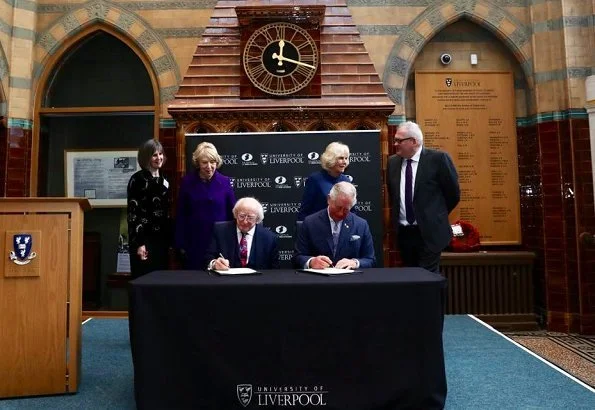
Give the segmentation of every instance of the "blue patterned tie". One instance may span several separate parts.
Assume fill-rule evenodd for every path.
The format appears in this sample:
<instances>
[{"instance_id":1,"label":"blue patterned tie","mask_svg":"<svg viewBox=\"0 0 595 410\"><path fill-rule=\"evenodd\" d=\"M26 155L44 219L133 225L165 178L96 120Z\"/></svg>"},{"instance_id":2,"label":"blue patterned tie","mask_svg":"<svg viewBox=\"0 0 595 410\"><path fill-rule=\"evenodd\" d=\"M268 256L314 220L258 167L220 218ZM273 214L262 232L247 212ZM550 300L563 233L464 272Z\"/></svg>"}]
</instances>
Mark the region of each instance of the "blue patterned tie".
<instances>
[{"instance_id":1,"label":"blue patterned tie","mask_svg":"<svg viewBox=\"0 0 595 410\"><path fill-rule=\"evenodd\" d=\"M336 253L337 245L338 245L339 235L339 224L340 222L333 221L332 224L333 248L333 257Z\"/></svg>"},{"instance_id":2,"label":"blue patterned tie","mask_svg":"<svg viewBox=\"0 0 595 410\"><path fill-rule=\"evenodd\" d=\"M405 200L406 220L412 226L415 220L415 216L412 199L413 195L413 184L412 159L407 159L406 169L405 174Z\"/></svg>"}]
</instances>

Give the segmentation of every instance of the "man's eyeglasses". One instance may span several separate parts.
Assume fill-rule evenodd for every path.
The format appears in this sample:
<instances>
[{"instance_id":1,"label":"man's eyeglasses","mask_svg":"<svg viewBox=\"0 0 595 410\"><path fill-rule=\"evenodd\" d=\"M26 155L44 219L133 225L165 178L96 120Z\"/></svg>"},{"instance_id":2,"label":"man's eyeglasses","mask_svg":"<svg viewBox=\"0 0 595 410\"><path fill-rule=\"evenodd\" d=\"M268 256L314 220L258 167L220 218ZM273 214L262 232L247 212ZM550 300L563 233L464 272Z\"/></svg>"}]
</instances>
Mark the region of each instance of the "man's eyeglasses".
<instances>
[{"instance_id":1,"label":"man's eyeglasses","mask_svg":"<svg viewBox=\"0 0 595 410\"><path fill-rule=\"evenodd\" d=\"M412 140L415 138L411 137L407 137L405 138L394 138L393 140L395 144L400 144L408 140Z\"/></svg>"},{"instance_id":2,"label":"man's eyeglasses","mask_svg":"<svg viewBox=\"0 0 595 410\"><path fill-rule=\"evenodd\" d=\"M237 217L237 219L244 221L255 222L256 220L256 216L254 215L242 214L238 214Z\"/></svg>"}]
</instances>

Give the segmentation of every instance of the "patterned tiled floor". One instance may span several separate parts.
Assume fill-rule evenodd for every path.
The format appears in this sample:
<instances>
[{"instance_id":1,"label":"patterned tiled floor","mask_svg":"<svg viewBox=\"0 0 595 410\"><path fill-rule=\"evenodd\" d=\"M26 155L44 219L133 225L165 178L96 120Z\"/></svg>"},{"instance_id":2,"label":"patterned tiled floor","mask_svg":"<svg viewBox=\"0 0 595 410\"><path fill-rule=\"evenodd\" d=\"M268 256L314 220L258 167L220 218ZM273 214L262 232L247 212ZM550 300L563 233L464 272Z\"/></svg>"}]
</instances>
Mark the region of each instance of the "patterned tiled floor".
<instances>
[{"instance_id":1,"label":"patterned tiled floor","mask_svg":"<svg viewBox=\"0 0 595 410\"><path fill-rule=\"evenodd\" d=\"M560 333L541 331L533 332L506 332L505 334L512 339L546 360L559 367L590 386L595 387L595 337L572 335Z\"/></svg>"}]
</instances>

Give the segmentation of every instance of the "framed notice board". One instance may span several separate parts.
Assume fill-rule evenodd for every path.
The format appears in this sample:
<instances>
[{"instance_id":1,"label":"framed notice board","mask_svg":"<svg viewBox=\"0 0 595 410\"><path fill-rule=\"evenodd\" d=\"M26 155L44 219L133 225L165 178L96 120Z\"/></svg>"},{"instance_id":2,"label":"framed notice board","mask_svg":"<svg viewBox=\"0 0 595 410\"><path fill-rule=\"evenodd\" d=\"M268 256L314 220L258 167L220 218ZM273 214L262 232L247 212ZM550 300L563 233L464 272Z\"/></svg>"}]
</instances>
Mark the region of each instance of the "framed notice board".
<instances>
[{"instance_id":1,"label":"framed notice board","mask_svg":"<svg viewBox=\"0 0 595 410\"><path fill-rule=\"evenodd\" d=\"M89 199L90 204L94 207L125 207L127 200L127 185L132 174L140 169L137 159L137 150L115 149L113 150L65 150L65 184L67 197L84 197Z\"/></svg>"},{"instance_id":2,"label":"framed notice board","mask_svg":"<svg viewBox=\"0 0 595 410\"><path fill-rule=\"evenodd\" d=\"M482 245L508 245L521 243L519 182L518 172L516 128L514 110L515 106L513 76L511 72L429 72L421 71L415 73L416 119L424 134L424 143L426 147L444 150L450 154L457 168L461 190L461 202L451 215L451 222L460 219L470 222L479 229Z\"/></svg>"}]
</instances>

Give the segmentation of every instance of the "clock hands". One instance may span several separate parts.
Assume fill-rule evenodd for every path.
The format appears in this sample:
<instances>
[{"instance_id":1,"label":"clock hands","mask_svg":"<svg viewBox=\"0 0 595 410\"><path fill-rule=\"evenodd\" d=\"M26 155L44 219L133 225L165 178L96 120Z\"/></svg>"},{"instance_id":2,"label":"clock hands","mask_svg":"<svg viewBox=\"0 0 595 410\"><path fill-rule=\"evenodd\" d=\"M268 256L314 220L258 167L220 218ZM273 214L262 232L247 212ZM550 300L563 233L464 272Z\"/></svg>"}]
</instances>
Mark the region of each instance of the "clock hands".
<instances>
[{"instance_id":1,"label":"clock hands","mask_svg":"<svg viewBox=\"0 0 595 410\"><path fill-rule=\"evenodd\" d=\"M283 48L285 44L284 40L280 40L279 43L279 54L275 53L272 54L272 59L277 59L278 61L278 66L282 66L284 61L314 69L317 68L312 65L291 59L283 56Z\"/></svg>"},{"instance_id":2,"label":"clock hands","mask_svg":"<svg viewBox=\"0 0 595 410\"><path fill-rule=\"evenodd\" d=\"M314 69L317 68L312 65L298 61L285 57L281 55L277 55L277 53L273 53L272 58L274 59L278 59L280 63L283 61L289 62L294 64L303 66Z\"/></svg>"},{"instance_id":3,"label":"clock hands","mask_svg":"<svg viewBox=\"0 0 595 410\"><path fill-rule=\"evenodd\" d=\"M280 40L279 43L278 67L283 65L283 50L284 44L285 46L284 40ZM274 59L276 54L273 54L273 59Z\"/></svg>"}]
</instances>

